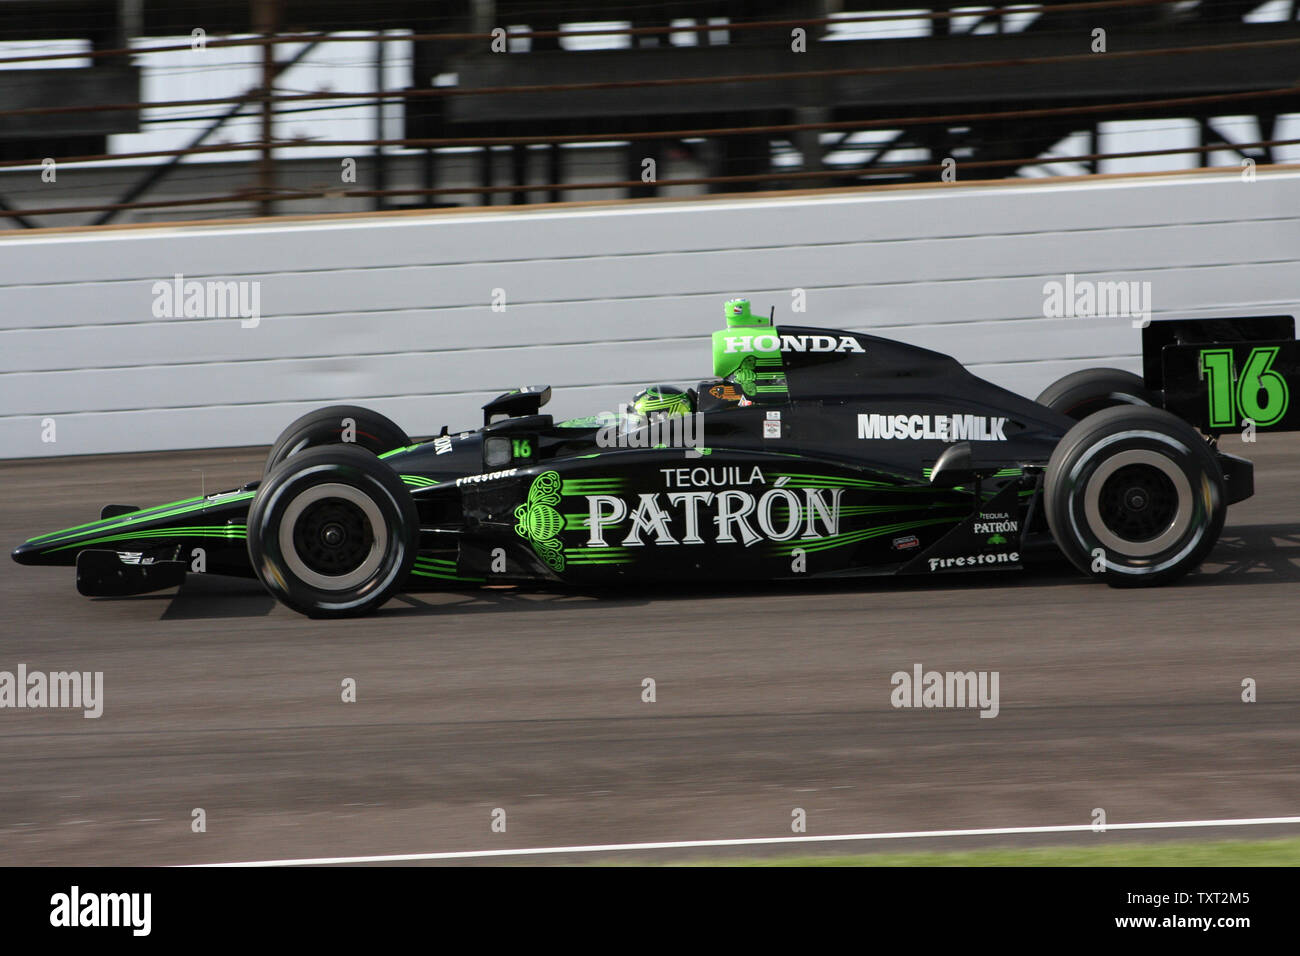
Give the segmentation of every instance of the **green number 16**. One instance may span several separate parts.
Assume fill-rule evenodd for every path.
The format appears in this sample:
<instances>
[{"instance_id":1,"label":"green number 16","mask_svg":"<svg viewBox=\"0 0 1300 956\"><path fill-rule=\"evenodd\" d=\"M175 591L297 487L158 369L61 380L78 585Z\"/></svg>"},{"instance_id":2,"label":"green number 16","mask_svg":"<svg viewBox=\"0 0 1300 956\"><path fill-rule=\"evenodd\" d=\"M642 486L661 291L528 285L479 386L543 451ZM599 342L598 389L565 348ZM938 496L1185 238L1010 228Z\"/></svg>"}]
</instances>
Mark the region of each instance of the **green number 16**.
<instances>
[{"instance_id":1,"label":"green number 16","mask_svg":"<svg viewBox=\"0 0 1300 956\"><path fill-rule=\"evenodd\" d=\"M1289 388L1283 376L1271 368L1279 350L1277 346L1256 348L1252 350L1239 377L1234 381L1233 350L1229 348L1203 350L1200 354L1200 367L1207 380L1209 407L1209 424L1211 428L1236 428L1238 412L1260 427L1268 427L1278 422L1285 414L1289 405Z\"/></svg>"}]
</instances>

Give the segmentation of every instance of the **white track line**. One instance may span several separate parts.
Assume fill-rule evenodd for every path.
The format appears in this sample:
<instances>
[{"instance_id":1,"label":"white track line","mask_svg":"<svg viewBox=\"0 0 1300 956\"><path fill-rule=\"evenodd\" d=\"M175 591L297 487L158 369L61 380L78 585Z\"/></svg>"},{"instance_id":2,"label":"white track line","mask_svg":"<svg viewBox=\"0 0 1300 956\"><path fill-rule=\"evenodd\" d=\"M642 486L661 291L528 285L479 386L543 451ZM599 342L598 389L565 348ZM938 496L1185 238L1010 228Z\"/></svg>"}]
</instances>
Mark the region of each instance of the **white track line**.
<instances>
[{"instance_id":1,"label":"white track line","mask_svg":"<svg viewBox=\"0 0 1300 956\"><path fill-rule=\"evenodd\" d=\"M204 867L273 867L451 860L500 857L599 853L698 848L845 842L973 836L1064 833L1094 831L1093 824L1077 825L1016 827L872 833L634 843L461 851L343 857L334 857L200 864ZM1300 824L1300 816L1108 824L1100 831L1178 829Z\"/></svg>"}]
</instances>

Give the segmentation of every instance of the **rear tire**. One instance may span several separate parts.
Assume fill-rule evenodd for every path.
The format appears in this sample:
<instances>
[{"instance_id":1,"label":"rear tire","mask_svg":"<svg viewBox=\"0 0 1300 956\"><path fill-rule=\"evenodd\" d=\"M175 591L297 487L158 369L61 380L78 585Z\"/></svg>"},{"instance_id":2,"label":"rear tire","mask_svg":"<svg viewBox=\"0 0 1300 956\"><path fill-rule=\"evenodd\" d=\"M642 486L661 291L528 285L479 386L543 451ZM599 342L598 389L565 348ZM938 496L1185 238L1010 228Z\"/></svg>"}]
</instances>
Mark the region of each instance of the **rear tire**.
<instances>
[{"instance_id":1,"label":"rear tire","mask_svg":"<svg viewBox=\"0 0 1300 956\"><path fill-rule=\"evenodd\" d=\"M399 426L383 415L364 407L347 405L336 405L318 409L303 415L284 429L270 450L263 473L268 474L284 460L309 448L335 444L351 444L377 455L410 444L410 439ZM350 435L353 440L345 442Z\"/></svg>"},{"instance_id":2,"label":"rear tire","mask_svg":"<svg viewBox=\"0 0 1300 956\"><path fill-rule=\"evenodd\" d=\"M1153 395L1146 389L1142 377L1123 370L1111 368L1094 368L1071 373L1051 384L1037 397L1037 402L1078 421L1098 411L1117 406L1151 406L1155 404Z\"/></svg>"},{"instance_id":3,"label":"rear tire","mask_svg":"<svg viewBox=\"0 0 1300 956\"><path fill-rule=\"evenodd\" d=\"M1072 427L1053 452L1046 471L1044 502L1048 525L1060 549L1078 569L1117 588L1166 584L1198 566L1216 542L1224 524L1226 501L1221 467L1204 438L1179 418L1161 409L1121 406L1095 413Z\"/></svg>"},{"instance_id":4,"label":"rear tire","mask_svg":"<svg viewBox=\"0 0 1300 956\"><path fill-rule=\"evenodd\" d=\"M346 617L369 613L384 603L406 582L415 558L419 514L400 476L368 451L345 444L304 450L277 466L260 485L248 514L247 548L254 571L267 590L288 607L312 617Z\"/></svg>"}]
</instances>

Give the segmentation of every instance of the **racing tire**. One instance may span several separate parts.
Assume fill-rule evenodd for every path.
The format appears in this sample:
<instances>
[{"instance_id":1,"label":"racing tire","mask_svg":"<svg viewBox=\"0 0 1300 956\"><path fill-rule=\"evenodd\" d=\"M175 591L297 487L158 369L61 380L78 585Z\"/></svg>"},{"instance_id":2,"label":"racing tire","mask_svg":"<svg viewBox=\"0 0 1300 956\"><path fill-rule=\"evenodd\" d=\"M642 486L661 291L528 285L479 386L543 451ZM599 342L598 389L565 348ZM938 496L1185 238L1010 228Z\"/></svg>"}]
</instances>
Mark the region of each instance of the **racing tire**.
<instances>
[{"instance_id":1,"label":"racing tire","mask_svg":"<svg viewBox=\"0 0 1300 956\"><path fill-rule=\"evenodd\" d=\"M1045 477L1044 503L1049 529L1062 552L1078 569L1115 587L1155 586L1173 581L1198 566L1216 542L1223 526L1227 504L1220 465L1204 438L1185 422L1165 410L1125 405L1097 412L1074 425L1061 440L1050 458Z\"/></svg>"},{"instance_id":2,"label":"racing tire","mask_svg":"<svg viewBox=\"0 0 1300 956\"><path fill-rule=\"evenodd\" d=\"M1037 397L1037 402L1078 421L1098 411L1117 406L1155 406L1154 396L1146 389L1142 377L1127 371L1111 368L1094 368L1071 373L1051 384Z\"/></svg>"},{"instance_id":3,"label":"racing tire","mask_svg":"<svg viewBox=\"0 0 1300 956\"><path fill-rule=\"evenodd\" d=\"M415 559L418 516L415 504L398 474L368 451L348 445L332 445L301 451L277 466L258 488L247 519L247 549L255 574L271 594L290 608L312 617L348 617L370 613L388 600L406 581Z\"/></svg>"},{"instance_id":4,"label":"racing tire","mask_svg":"<svg viewBox=\"0 0 1300 956\"><path fill-rule=\"evenodd\" d=\"M335 444L353 444L376 455L411 444L410 439L399 426L385 416L364 407L347 405L336 405L318 409L303 415L285 428L270 449L263 471L266 476L284 460L309 448ZM343 440L349 431L354 432L354 441Z\"/></svg>"}]
</instances>

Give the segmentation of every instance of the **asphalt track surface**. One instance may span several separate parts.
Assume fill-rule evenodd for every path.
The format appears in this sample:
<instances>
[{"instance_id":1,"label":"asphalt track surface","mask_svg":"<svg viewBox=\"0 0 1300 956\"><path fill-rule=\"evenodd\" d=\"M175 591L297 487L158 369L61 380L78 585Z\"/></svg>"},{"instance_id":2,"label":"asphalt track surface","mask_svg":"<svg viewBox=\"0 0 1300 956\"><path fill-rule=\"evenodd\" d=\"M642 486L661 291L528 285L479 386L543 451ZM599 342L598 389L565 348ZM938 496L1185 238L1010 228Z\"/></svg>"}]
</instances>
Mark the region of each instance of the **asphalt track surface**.
<instances>
[{"instance_id":1,"label":"asphalt track surface","mask_svg":"<svg viewBox=\"0 0 1300 956\"><path fill-rule=\"evenodd\" d=\"M104 716L90 721L78 711L0 709L0 864L171 864L789 835L793 808L806 810L808 834L1087 824L1100 806L1112 822L1296 816L1300 802L1300 435L1224 445L1255 460L1257 497L1231 508L1223 537L1202 572L1164 590L1115 591L1062 568L917 581L593 594L493 590L403 596L362 622L314 622L278 606L254 583L192 578L181 590L124 599L85 599L75 592L72 568L24 568L6 560L0 573L0 669L104 671ZM30 536L89 520L109 501L145 505L235 486L260 473L262 448L0 462L0 540L11 547ZM599 860L673 860L778 854L1297 835L1300 825L1241 829L954 839L602 855ZM893 709L890 676L917 663L934 670L998 670L1001 714L982 720L974 710ZM1258 703L1241 702L1241 681L1258 681ZM343 679L356 680L358 702L341 702ZM656 680L656 703L641 702L643 678ZM193 809L206 811L206 833L191 832ZM506 833L491 831L493 809L506 810Z\"/></svg>"}]
</instances>

